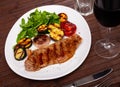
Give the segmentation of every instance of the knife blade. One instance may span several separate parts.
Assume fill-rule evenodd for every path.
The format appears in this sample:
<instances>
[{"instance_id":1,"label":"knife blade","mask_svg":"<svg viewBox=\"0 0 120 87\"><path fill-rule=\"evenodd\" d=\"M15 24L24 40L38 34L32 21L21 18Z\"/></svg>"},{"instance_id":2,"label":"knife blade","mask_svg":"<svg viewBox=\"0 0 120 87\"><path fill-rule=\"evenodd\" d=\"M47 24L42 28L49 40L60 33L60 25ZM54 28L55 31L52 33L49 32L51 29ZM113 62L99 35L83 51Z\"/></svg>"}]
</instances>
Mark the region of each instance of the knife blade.
<instances>
[{"instance_id":1,"label":"knife blade","mask_svg":"<svg viewBox=\"0 0 120 87\"><path fill-rule=\"evenodd\" d=\"M104 70L93 74L82 78L82 79L77 80L69 84L62 86L63 87L77 87L82 85L87 84L94 81L98 80L106 76L112 72L114 70L111 68L107 69Z\"/></svg>"}]
</instances>

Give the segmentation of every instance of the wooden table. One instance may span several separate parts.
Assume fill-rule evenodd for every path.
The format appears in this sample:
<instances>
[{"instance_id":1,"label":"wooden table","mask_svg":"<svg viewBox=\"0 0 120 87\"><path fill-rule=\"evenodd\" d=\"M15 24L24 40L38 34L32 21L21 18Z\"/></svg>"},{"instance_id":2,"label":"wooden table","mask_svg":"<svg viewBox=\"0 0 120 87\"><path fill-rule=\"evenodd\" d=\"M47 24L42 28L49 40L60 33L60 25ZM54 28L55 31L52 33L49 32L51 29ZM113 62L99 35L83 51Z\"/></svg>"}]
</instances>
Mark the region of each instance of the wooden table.
<instances>
[{"instance_id":1,"label":"wooden table","mask_svg":"<svg viewBox=\"0 0 120 87\"><path fill-rule=\"evenodd\" d=\"M95 42L103 37L104 37L104 30L99 29L102 27L99 24L96 20L93 14L83 18L87 19L86 20L90 28L92 36L92 44L89 55L87 57L83 64L76 70L68 75L65 76L54 80L43 81L39 81L31 80L21 77L13 72L9 67L6 62L4 53L4 49L6 38L11 28L16 21L21 16L26 12L36 7L46 5L56 4L63 5L73 8L74 6L74 0L62 0L64 1L58 0L1 0L0 5L0 31L1 29L0 36L0 87L60 87L65 84L72 82L83 77L91 74L104 69L112 67L115 70L108 76L111 76L112 83L116 83L120 82L120 55L113 59L109 60L105 59L100 57L95 54L94 49ZM120 42L120 26L117 26L116 28L112 30L112 35L111 33L112 38L113 38ZM97 81L83 86L84 87L92 87L92 86L97 84L106 78L106 77L102 79ZM119 84L117 84L117 85L113 87L119 87Z\"/></svg>"}]
</instances>

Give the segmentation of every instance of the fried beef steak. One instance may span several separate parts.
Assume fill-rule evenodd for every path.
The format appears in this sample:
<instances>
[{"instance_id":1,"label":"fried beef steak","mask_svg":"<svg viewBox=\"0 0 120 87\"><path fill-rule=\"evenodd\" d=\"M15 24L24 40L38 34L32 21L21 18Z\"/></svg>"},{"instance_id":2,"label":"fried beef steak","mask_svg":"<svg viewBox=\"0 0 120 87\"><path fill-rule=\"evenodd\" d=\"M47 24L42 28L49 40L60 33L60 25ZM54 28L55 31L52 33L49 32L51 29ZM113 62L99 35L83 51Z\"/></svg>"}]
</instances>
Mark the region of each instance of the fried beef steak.
<instances>
[{"instance_id":1,"label":"fried beef steak","mask_svg":"<svg viewBox=\"0 0 120 87\"><path fill-rule=\"evenodd\" d=\"M34 51L29 50L28 52L28 56L26 60L25 61L25 69L28 71L36 71L42 68L52 64L64 63L65 62L71 58L72 58L75 53L76 50L82 41L82 38L77 34L75 34L69 37L56 42L47 46L47 47L40 49L32 50Z\"/></svg>"}]
</instances>

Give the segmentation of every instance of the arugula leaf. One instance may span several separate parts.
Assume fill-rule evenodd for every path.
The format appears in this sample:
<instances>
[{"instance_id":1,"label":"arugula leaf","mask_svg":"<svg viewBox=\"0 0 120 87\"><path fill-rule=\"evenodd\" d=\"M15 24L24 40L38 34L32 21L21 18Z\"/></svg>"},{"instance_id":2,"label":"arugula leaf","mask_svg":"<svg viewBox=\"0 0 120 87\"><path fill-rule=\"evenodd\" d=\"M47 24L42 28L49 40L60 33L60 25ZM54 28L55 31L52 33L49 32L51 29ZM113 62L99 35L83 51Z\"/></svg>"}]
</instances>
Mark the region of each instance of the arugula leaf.
<instances>
[{"instance_id":1,"label":"arugula leaf","mask_svg":"<svg viewBox=\"0 0 120 87\"><path fill-rule=\"evenodd\" d=\"M36 36L37 35L38 35L37 29L32 28L32 29L27 30L27 38L31 38Z\"/></svg>"},{"instance_id":2,"label":"arugula leaf","mask_svg":"<svg viewBox=\"0 0 120 87\"><path fill-rule=\"evenodd\" d=\"M16 42L17 41L18 43L18 41L26 36L26 31L21 31L18 35Z\"/></svg>"},{"instance_id":3,"label":"arugula leaf","mask_svg":"<svg viewBox=\"0 0 120 87\"><path fill-rule=\"evenodd\" d=\"M25 23L25 19L23 17L21 23L23 26Z\"/></svg>"}]
</instances>

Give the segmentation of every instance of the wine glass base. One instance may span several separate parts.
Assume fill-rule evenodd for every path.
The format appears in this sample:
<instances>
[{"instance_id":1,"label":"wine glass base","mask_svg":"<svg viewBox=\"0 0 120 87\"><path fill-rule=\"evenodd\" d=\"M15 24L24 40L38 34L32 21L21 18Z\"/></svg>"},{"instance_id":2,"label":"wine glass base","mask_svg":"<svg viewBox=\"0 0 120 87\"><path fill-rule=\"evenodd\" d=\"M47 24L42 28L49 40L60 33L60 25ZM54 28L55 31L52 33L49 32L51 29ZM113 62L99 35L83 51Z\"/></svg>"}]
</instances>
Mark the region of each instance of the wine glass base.
<instances>
[{"instance_id":1,"label":"wine glass base","mask_svg":"<svg viewBox=\"0 0 120 87\"><path fill-rule=\"evenodd\" d=\"M97 41L94 48L97 55L103 58L105 58L110 59L115 57L119 55L118 54L120 53L120 48L119 43L115 41L113 42L114 41L110 42L107 42L106 39L102 39L98 41Z\"/></svg>"}]
</instances>

